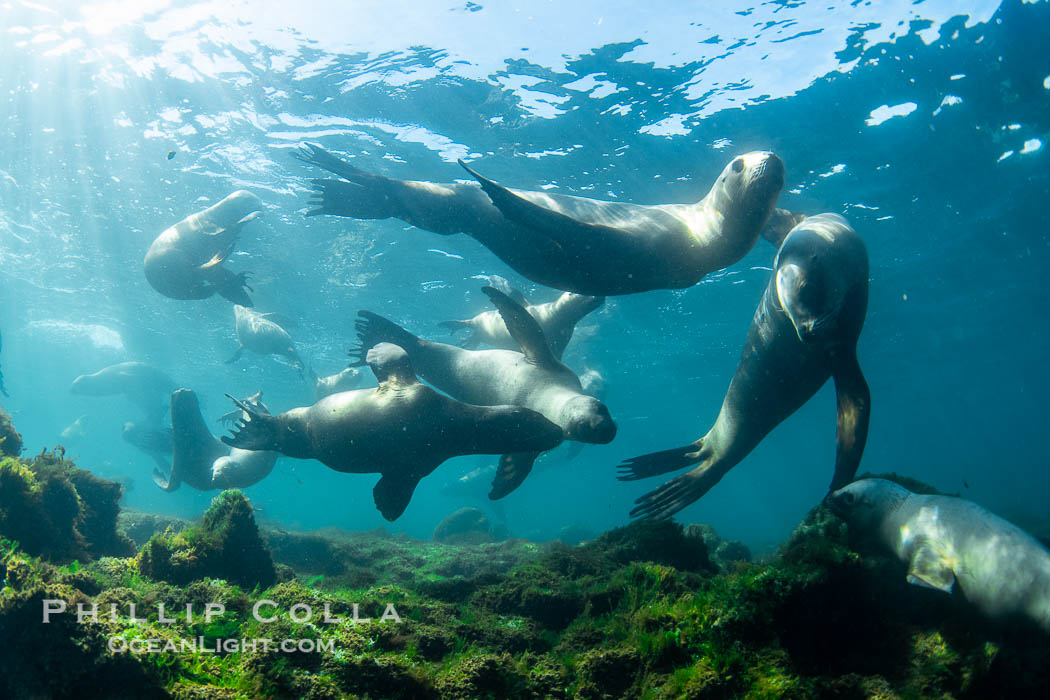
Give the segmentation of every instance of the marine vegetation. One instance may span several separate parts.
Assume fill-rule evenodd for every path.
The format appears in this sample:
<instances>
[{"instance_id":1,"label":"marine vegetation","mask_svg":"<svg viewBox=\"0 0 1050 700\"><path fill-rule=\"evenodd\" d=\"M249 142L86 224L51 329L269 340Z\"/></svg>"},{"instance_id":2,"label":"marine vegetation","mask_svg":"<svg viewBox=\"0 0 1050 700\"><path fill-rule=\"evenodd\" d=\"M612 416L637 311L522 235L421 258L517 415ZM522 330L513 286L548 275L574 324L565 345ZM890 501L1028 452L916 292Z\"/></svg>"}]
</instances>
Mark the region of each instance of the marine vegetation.
<instances>
[{"instance_id":1,"label":"marine vegetation","mask_svg":"<svg viewBox=\"0 0 1050 700\"><path fill-rule=\"evenodd\" d=\"M902 564L855 542L844 521L822 506L814 509L775 556L754 563L740 543L725 542L708 526L642 520L577 546L516 540L459 545L417 540L383 531L297 533L258 529L246 498L237 491L222 492L197 524L136 515L121 520L143 540L150 525L156 528L135 557L95 557L68 505L60 527L38 542L19 522L29 508L39 518L46 486L80 508L82 486L108 482L74 480L77 469L59 455L46 453L29 462L6 458L2 464L0 635L7 671L0 675L0 697L110 697L114 688L137 698L501 698L946 697L1023 696L1050 682L1050 639L1029 625L989 623L963 601L907 584ZM240 640L294 641L290 652ZM56 612L42 625L45 600ZM222 606L222 612L206 616L207 605ZM87 612L78 624L77 603Z\"/></svg>"},{"instance_id":2,"label":"marine vegetation","mask_svg":"<svg viewBox=\"0 0 1050 700\"><path fill-rule=\"evenodd\" d=\"M1 405L0 408L0 455L5 455L15 457L21 454L22 448L22 441L21 436L15 429L9 416Z\"/></svg>"}]
</instances>

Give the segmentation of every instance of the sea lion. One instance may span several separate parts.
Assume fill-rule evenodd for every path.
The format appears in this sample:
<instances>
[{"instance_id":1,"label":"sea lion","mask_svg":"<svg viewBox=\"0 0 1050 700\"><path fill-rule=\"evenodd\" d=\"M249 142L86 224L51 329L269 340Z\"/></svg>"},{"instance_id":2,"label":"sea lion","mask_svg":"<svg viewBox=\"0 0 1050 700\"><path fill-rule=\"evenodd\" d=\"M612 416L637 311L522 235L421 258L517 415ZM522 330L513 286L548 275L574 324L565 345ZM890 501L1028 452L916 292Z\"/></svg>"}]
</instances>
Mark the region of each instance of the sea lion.
<instances>
[{"instance_id":1,"label":"sea lion","mask_svg":"<svg viewBox=\"0 0 1050 700\"><path fill-rule=\"evenodd\" d=\"M581 386L583 393L594 397L599 400L604 402L606 391L606 381L599 371L587 367L579 376ZM584 446L584 443L578 442L570 442L566 455L566 459L572 460L578 457Z\"/></svg>"},{"instance_id":2,"label":"sea lion","mask_svg":"<svg viewBox=\"0 0 1050 700\"><path fill-rule=\"evenodd\" d=\"M555 302L525 306L526 311L539 323L555 357L560 360L578 322L587 315L601 306L605 301L604 297L594 297L565 292ZM478 314L471 319L444 321L438 324L453 333L462 329L471 329L471 335L462 343L461 348L474 349L482 343L501 349L516 350L520 347L511 336L497 310L490 310Z\"/></svg>"},{"instance_id":3,"label":"sea lion","mask_svg":"<svg viewBox=\"0 0 1050 700\"><path fill-rule=\"evenodd\" d=\"M164 398L175 388L175 383L166 373L145 363L133 361L115 364L91 374L80 375L73 381L70 391L75 394L98 396L122 394L130 401L141 407L149 419L158 421L165 411Z\"/></svg>"},{"instance_id":4,"label":"sea lion","mask_svg":"<svg viewBox=\"0 0 1050 700\"><path fill-rule=\"evenodd\" d=\"M314 398L315 402L327 396L337 393L354 389L362 382L361 372L357 368L348 367L337 373L324 377L320 377L311 369L309 374L314 386Z\"/></svg>"},{"instance_id":5,"label":"sea lion","mask_svg":"<svg viewBox=\"0 0 1050 700\"><path fill-rule=\"evenodd\" d=\"M752 152L734 158L723 170L703 199L696 203L647 206L504 188L460 163L481 185L398 180L366 172L314 145L305 144L295 156L302 161L326 169L346 180L313 179L316 206L307 216L326 214L364 219L397 218L443 236L466 232L524 277L547 286L586 295L605 296L690 287L708 274L737 262L752 249L772 210L784 182L784 164L771 152Z\"/></svg>"},{"instance_id":6,"label":"sea lion","mask_svg":"<svg viewBox=\"0 0 1050 700\"><path fill-rule=\"evenodd\" d=\"M171 394L173 449L170 472L165 476L163 469L153 469L154 483L167 492L175 491L183 483L202 491L233 488L245 488L257 483L270 474L279 455L271 451L252 451L235 448L231 449L214 437L206 427L195 392L189 389L179 389ZM261 411L267 410L261 402L261 394L257 393L240 404Z\"/></svg>"},{"instance_id":7,"label":"sea lion","mask_svg":"<svg viewBox=\"0 0 1050 700\"><path fill-rule=\"evenodd\" d=\"M908 565L907 582L951 593L956 582L967 600L990 618L1021 613L1050 633L1050 551L1023 530L971 502L950 496L916 494L889 480L871 478L856 481L830 494L827 499L829 507L847 520L850 526L875 539Z\"/></svg>"},{"instance_id":8,"label":"sea lion","mask_svg":"<svg viewBox=\"0 0 1050 700\"><path fill-rule=\"evenodd\" d=\"M264 409L233 400L245 413L232 436L222 436L225 443L238 448L274 450L293 458L314 459L339 472L382 474L372 493L377 507L386 520L395 520L404 512L419 481L450 457L468 454L498 454L551 449L562 441L561 430L538 413L518 406L474 407L440 394L418 381L407 353L395 345L381 342L367 351L365 359L379 383L379 387L339 393L323 398L312 406L296 408L273 417ZM494 489L504 476L497 473Z\"/></svg>"},{"instance_id":9,"label":"sea lion","mask_svg":"<svg viewBox=\"0 0 1050 700\"><path fill-rule=\"evenodd\" d=\"M156 463L158 468L165 471L169 469L173 450L173 428L155 428L141 423L125 422L122 429L122 439L151 457Z\"/></svg>"},{"instance_id":10,"label":"sea lion","mask_svg":"<svg viewBox=\"0 0 1050 700\"><path fill-rule=\"evenodd\" d=\"M276 355L286 357L302 376L304 365L296 350L291 336L279 325L269 318L267 314L257 312L237 303L234 307L235 317L235 330L239 345L238 350L225 362L229 364L239 360L245 349L261 355Z\"/></svg>"},{"instance_id":11,"label":"sea lion","mask_svg":"<svg viewBox=\"0 0 1050 700\"><path fill-rule=\"evenodd\" d=\"M238 190L205 210L193 214L162 232L152 243L144 259L144 273L151 286L165 296L176 299L205 299L217 293L235 304L252 307L251 300L245 290L252 290L247 284L248 272L235 273L221 265L233 251L242 227L259 216L262 204L257 196L245 190Z\"/></svg>"},{"instance_id":12,"label":"sea lion","mask_svg":"<svg viewBox=\"0 0 1050 700\"><path fill-rule=\"evenodd\" d=\"M692 465L700 465L638 499L631 516L667 518L700 498L749 453L775 427L810 399L830 376L835 379L838 413L837 457L830 489L841 488L853 478L865 446L870 410L870 392L857 361L856 346L865 317L868 293L868 259L864 243L843 218L834 214L823 214L805 219L788 234L777 255L769 283L755 313L739 364L714 425L703 438L686 446L630 459L620 465L619 480L641 479Z\"/></svg>"}]
</instances>

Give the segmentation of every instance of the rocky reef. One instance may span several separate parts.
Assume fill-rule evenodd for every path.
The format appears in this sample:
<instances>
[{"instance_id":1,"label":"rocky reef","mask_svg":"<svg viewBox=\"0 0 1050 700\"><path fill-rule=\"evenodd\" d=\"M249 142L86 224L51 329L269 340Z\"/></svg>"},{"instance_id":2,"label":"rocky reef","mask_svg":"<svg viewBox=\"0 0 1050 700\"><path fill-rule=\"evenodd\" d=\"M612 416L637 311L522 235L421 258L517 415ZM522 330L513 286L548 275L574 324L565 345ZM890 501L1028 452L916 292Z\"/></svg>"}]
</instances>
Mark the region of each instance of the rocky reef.
<instances>
[{"instance_id":1,"label":"rocky reef","mask_svg":"<svg viewBox=\"0 0 1050 700\"><path fill-rule=\"evenodd\" d=\"M22 450L22 440L21 436L15 429L7 412L0 405L0 456L7 455L7 456L16 457L20 455Z\"/></svg>"},{"instance_id":2,"label":"rocky reef","mask_svg":"<svg viewBox=\"0 0 1050 700\"><path fill-rule=\"evenodd\" d=\"M875 698L1029 696L1050 684L1048 636L1017 621L996 623L983 619L961 600L906 584L903 565L854 541L844 522L822 507L815 508L773 558L753 563L740 543L723 542L711 528L663 521L632 523L577 546L516 540L463 545L419 541L381 531L295 533L257 528L249 502L237 491L222 492L199 522L182 525L138 514L122 521L144 543L136 556L95 557L80 508L95 481L77 483L59 454L32 461L4 460L0 477L3 588L0 592L0 642L8 671L0 675L0 698L109 697L113 687L130 697L217 698L708 698L753 697ZM61 521L45 540L26 546L12 502ZM65 473L46 503L65 505L51 514L42 495L52 473ZM66 607L42 625L43 606Z\"/></svg>"}]
</instances>

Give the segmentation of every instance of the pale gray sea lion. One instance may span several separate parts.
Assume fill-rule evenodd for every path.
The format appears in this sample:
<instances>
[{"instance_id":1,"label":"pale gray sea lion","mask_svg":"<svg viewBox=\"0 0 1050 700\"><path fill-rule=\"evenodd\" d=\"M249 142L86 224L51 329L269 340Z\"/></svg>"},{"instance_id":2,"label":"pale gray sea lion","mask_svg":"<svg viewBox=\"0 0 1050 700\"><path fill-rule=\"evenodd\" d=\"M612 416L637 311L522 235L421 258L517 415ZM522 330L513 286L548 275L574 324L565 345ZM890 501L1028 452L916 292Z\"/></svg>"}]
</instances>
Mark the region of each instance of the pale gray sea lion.
<instances>
[{"instance_id":1,"label":"pale gray sea lion","mask_svg":"<svg viewBox=\"0 0 1050 700\"><path fill-rule=\"evenodd\" d=\"M853 478L866 442L870 408L870 392L857 361L856 346L866 313L868 290L868 259L864 243L843 218L834 214L823 214L805 219L786 237L775 259L774 271L756 311L741 358L714 425L703 438L685 446L630 459L620 465L619 480L641 479L697 464L695 468L638 499L631 516L666 518L699 499L760 443L768 433L810 399L829 378L834 378L838 411L837 457L830 489L841 488Z\"/></svg>"},{"instance_id":2,"label":"pale gray sea lion","mask_svg":"<svg viewBox=\"0 0 1050 700\"><path fill-rule=\"evenodd\" d=\"M238 190L205 210L193 214L167 229L151 245L144 259L144 273L151 286L165 296L176 299L205 299L217 293L236 304L251 306L252 302L245 290L251 290L246 281L248 273L235 273L224 267L224 263L234 250L239 234L245 225L259 216L262 204L258 197L245 190Z\"/></svg>"},{"instance_id":3,"label":"pale gray sea lion","mask_svg":"<svg viewBox=\"0 0 1050 700\"><path fill-rule=\"evenodd\" d=\"M121 394L140 407L150 420L159 420L166 410L165 399L175 387L175 383L166 373L145 363L132 361L120 363L104 368L92 374L79 375L73 382L70 389L72 393L93 396L101 396Z\"/></svg>"},{"instance_id":4,"label":"pale gray sea lion","mask_svg":"<svg viewBox=\"0 0 1050 700\"><path fill-rule=\"evenodd\" d=\"M1050 633L1050 551L1024 531L972 502L949 496L915 494L891 481L873 478L859 480L829 494L828 505L862 533L875 539L908 565L907 582L951 593L956 583L967 600L991 618L1021 613Z\"/></svg>"},{"instance_id":5,"label":"pale gray sea lion","mask_svg":"<svg viewBox=\"0 0 1050 700\"><path fill-rule=\"evenodd\" d=\"M320 377L311 369L309 373L310 378L314 385L314 398L315 402L329 395L355 389L362 382L362 374L357 368L348 367L337 373L324 377Z\"/></svg>"},{"instance_id":6,"label":"pale gray sea lion","mask_svg":"<svg viewBox=\"0 0 1050 700\"><path fill-rule=\"evenodd\" d=\"M337 471L348 473L379 473L381 477L372 492L377 507L386 520L395 520L404 512L419 481L451 457L468 454L498 454L551 449L562 441L561 430L536 412L517 406L478 406L465 404L442 395L418 381L406 351L394 345L383 342L368 350L365 358L379 383L379 387L339 393L323 398L312 406L296 408L273 417L266 410L233 400L246 414L231 437L223 436L224 443L240 448L274 450L293 458L314 459Z\"/></svg>"},{"instance_id":7,"label":"pale gray sea lion","mask_svg":"<svg viewBox=\"0 0 1050 700\"><path fill-rule=\"evenodd\" d=\"M239 360L246 349L261 355L275 355L286 357L302 376L304 365L297 352L291 336L279 325L269 318L267 314L257 312L237 303L234 307L235 317L235 331L240 346L225 363L229 364Z\"/></svg>"},{"instance_id":8,"label":"pale gray sea lion","mask_svg":"<svg viewBox=\"0 0 1050 700\"><path fill-rule=\"evenodd\" d=\"M202 491L233 488L245 488L257 483L270 474L279 455L271 451L252 451L227 447L210 433L201 414L197 395L191 389L179 389L171 394L173 450L170 472L164 475L163 469L153 469L154 482L167 492L175 491L183 483ZM261 394L257 393L239 404L257 410L266 411L260 400Z\"/></svg>"},{"instance_id":9,"label":"pale gray sea lion","mask_svg":"<svg viewBox=\"0 0 1050 700\"><path fill-rule=\"evenodd\" d=\"M648 206L505 188L460 163L481 185L398 180L366 172L309 143L296 154L301 161L324 168L346 180L312 179L317 196L310 203L318 205L308 216L325 214L365 219L398 218L419 227L445 236L462 232L474 238L521 275L540 284L585 295L605 296L690 287L708 274L737 262L751 250L771 213L784 182L784 168L780 159L770 152L753 152L737 157L727 164L705 197L696 203Z\"/></svg>"},{"instance_id":10,"label":"pale gray sea lion","mask_svg":"<svg viewBox=\"0 0 1050 700\"><path fill-rule=\"evenodd\" d=\"M585 368L584 372L579 375L582 390L586 394L592 396L601 401L605 402L606 386L607 386L605 378L596 370L589 368ZM566 455L566 459L572 460L578 457L584 446L583 442L570 442Z\"/></svg>"},{"instance_id":11,"label":"pale gray sea lion","mask_svg":"<svg viewBox=\"0 0 1050 700\"><path fill-rule=\"evenodd\" d=\"M604 297L594 297L565 292L556 301L538 305L528 305L524 308L539 324L556 358L561 359L565 349L571 339L577 323L604 303ZM460 346L469 349L474 349L483 343L500 349L519 350L519 345L510 334L497 310L490 310L478 314L470 319L445 321L438 324L454 332L468 328L472 333Z\"/></svg>"}]
</instances>

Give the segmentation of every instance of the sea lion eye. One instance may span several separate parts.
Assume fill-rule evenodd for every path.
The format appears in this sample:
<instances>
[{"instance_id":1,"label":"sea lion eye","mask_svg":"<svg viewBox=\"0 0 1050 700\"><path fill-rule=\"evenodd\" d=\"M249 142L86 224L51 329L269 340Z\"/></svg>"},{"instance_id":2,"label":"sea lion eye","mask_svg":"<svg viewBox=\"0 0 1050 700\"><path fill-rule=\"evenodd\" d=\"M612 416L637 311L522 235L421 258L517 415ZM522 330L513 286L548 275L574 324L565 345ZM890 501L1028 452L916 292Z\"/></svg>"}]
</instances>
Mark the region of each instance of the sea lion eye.
<instances>
[{"instance_id":1,"label":"sea lion eye","mask_svg":"<svg viewBox=\"0 0 1050 700\"><path fill-rule=\"evenodd\" d=\"M744 168L744 164L742 158L738 158L733 161L732 166L733 171L737 173L741 172Z\"/></svg>"},{"instance_id":2,"label":"sea lion eye","mask_svg":"<svg viewBox=\"0 0 1050 700\"><path fill-rule=\"evenodd\" d=\"M847 505L853 505L857 497L852 493L847 492L844 496L844 500Z\"/></svg>"}]
</instances>

